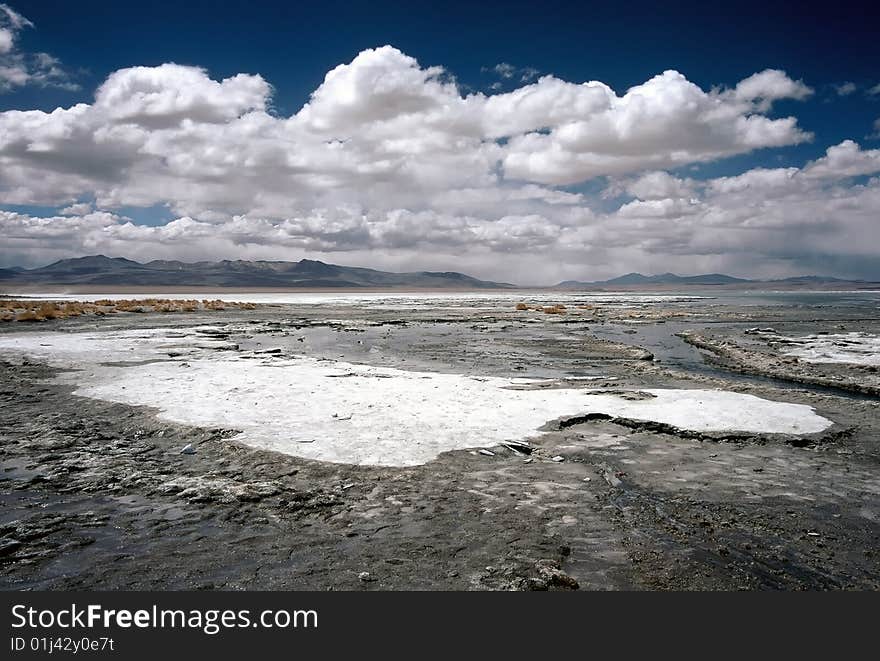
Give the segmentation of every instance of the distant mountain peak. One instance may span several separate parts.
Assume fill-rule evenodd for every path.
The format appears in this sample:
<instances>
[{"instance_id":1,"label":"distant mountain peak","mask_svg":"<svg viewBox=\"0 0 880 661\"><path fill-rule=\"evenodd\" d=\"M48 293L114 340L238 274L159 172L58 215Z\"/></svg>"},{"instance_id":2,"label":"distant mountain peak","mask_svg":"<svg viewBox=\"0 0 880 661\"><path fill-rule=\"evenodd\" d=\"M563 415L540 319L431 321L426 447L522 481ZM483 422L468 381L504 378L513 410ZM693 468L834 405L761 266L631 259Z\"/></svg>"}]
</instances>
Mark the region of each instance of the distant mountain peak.
<instances>
[{"instance_id":1,"label":"distant mountain peak","mask_svg":"<svg viewBox=\"0 0 880 661\"><path fill-rule=\"evenodd\" d=\"M75 258L71 258L59 260L43 268L43 269L58 272L63 272L72 270L76 270L82 272L88 272L105 269L132 268L139 268L144 265L122 257L112 258L102 254ZM27 273L28 269L21 272Z\"/></svg>"}]
</instances>

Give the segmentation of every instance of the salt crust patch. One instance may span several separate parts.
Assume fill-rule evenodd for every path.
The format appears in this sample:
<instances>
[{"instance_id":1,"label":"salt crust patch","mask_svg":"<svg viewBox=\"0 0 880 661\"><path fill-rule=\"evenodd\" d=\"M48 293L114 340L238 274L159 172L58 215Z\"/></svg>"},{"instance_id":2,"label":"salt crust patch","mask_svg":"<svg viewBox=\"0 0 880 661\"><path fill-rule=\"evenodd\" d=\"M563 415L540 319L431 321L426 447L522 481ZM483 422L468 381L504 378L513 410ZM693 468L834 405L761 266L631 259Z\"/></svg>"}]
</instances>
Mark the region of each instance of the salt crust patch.
<instances>
[{"instance_id":1,"label":"salt crust patch","mask_svg":"<svg viewBox=\"0 0 880 661\"><path fill-rule=\"evenodd\" d=\"M214 344L192 329L158 330L97 333L56 333L0 336L0 353L26 354L55 365L80 368L59 378L76 386L76 394L108 401L156 407L163 418L183 424L241 429L240 442L311 459L354 464L405 466L424 464L444 451L494 445L500 441L532 437L549 420L592 412L662 423L689 430L801 434L820 432L833 424L805 405L769 401L750 395L714 390L649 389L655 397L631 401L616 395L572 388L525 390L508 388L523 380L407 371L306 358L286 359L273 358L241 359L238 353L214 350ZM184 353L182 358L168 359L167 352ZM146 360L156 362L118 366L121 361L135 363Z\"/></svg>"},{"instance_id":2,"label":"salt crust patch","mask_svg":"<svg viewBox=\"0 0 880 661\"><path fill-rule=\"evenodd\" d=\"M866 333L853 332L849 333L780 338L789 343L796 343L797 346L786 351L784 355L795 356L808 362L819 363L844 363L880 366L880 336Z\"/></svg>"}]
</instances>

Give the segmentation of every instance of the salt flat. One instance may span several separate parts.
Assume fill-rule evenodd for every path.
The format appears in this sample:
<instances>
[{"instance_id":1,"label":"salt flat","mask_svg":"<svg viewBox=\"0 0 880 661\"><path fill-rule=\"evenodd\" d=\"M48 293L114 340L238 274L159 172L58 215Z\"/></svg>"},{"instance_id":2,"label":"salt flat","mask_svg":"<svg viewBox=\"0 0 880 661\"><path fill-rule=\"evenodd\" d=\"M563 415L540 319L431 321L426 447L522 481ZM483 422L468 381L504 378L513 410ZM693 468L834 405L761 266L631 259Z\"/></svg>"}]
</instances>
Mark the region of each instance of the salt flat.
<instances>
[{"instance_id":1,"label":"salt flat","mask_svg":"<svg viewBox=\"0 0 880 661\"><path fill-rule=\"evenodd\" d=\"M866 390L878 377L871 365L795 361L780 352L796 348L744 330L773 327L778 337L803 338L829 333L878 335L877 295L756 294L675 300L639 294L598 302L587 295L534 292L401 298L388 293L356 300L339 294L242 308L90 313L41 323L0 323L0 494L5 514L0 537L15 540L0 570L0 585L17 589L129 588L362 589L361 571L377 577L373 586L395 589L522 589L542 585L549 565L591 589L879 588L877 559L862 552L875 547L880 508L880 482L876 470L879 401ZM679 333L699 332L716 354L684 342ZM524 451L500 445L507 440L529 441ZM543 304L569 308L545 314Z\"/></svg>"}]
</instances>

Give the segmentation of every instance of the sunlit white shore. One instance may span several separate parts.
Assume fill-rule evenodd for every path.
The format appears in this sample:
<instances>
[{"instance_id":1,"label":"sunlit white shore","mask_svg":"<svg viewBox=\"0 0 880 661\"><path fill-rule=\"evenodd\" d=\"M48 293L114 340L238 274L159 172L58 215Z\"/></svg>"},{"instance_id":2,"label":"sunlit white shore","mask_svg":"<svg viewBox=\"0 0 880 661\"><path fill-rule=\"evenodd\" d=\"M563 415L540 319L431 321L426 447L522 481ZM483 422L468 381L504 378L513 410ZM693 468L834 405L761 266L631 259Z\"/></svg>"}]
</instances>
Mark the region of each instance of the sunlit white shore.
<instances>
[{"instance_id":1,"label":"sunlit white shore","mask_svg":"<svg viewBox=\"0 0 880 661\"><path fill-rule=\"evenodd\" d=\"M173 300L216 299L228 302L244 301L262 304L298 304L309 305L332 304L339 305L368 303L375 307L399 306L407 308L413 305L430 306L446 303L461 305L471 303L516 302L525 299L537 302L548 302L591 301L599 303L657 303L682 302L712 298L711 296L673 293L642 293L620 292L584 293L539 291L445 292L277 292L243 292L232 290L206 291L166 293L162 291L127 291L95 293L11 292L6 296L43 300L92 302L105 299L137 299L160 298Z\"/></svg>"}]
</instances>

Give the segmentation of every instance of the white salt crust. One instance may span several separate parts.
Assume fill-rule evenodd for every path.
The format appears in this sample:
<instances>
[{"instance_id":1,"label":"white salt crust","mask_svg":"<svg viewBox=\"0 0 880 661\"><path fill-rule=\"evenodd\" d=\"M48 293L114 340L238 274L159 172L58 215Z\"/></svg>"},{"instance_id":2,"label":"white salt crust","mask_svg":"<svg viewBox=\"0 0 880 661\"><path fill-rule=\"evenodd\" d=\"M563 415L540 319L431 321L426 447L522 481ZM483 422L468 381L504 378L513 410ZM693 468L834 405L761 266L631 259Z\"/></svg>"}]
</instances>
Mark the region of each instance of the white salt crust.
<instances>
[{"instance_id":1,"label":"white salt crust","mask_svg":"<svg viewBox=\"0 0 880 661\"><path fill-rule=\"evenodd\" d=\"M530 438L549 420L591 412L664 423L693 431L804 434L820 432L833 424L805 405L772 401L745 394L716 390L650 389L651 399L627 400L618 395L575 388L522 390L523 379L417 372L300 357L293 359L264 356L247 359L227 348L225 340L210 340L193 329L158 329L96 333L32 333L0 336L0 355L32 357L58 366L79 368L59 378L76 386L75 394L114 402L155 407L162 418L179 423L241 430L239 442L310 459L352 464L408 466L426 463L445 451L492 446L502 441Z\"/></svg>"},{"instance_id":2,"label":"white salt crust","mask_svg":"<svg viewBox=\"0 0 880 661\"><path fill-rule=\"evenodd\" d=\"M819 363L847 363L851 364L880 366L880 336L866 333L851 332L838 334L816 335L797 337L779 337L787 343L793 343L797 345L784 352L784 355L794 356L808 362Z\"/></svg>"}]
</instances>

